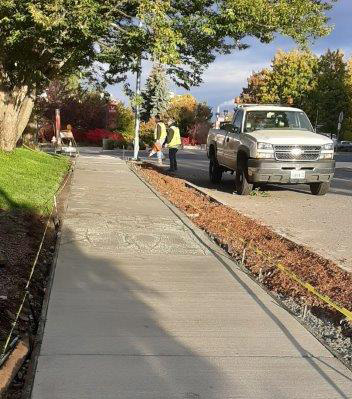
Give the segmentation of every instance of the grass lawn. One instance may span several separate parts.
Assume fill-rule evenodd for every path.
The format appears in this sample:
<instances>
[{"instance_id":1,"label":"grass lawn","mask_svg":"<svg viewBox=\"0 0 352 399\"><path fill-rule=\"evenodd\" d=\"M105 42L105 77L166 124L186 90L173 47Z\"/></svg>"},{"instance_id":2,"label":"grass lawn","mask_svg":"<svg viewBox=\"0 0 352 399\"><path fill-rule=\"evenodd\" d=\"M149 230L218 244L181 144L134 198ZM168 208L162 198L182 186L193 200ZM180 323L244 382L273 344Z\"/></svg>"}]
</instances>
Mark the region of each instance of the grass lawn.
<instances>
[{"instance_id":1,"label":"grass lawn","mask_svg":"<svg viewBox=\"0 0 352 399\"><path fill-rule=\"evenodd\" d=\"M45 214L51 211L52 205L52 198L69 168L69 159L63 156L51 155L42 152L21 148L9 153L0 152L0 209L9 210L20 208L36 213Z\"/></svg>"}]
</instances>

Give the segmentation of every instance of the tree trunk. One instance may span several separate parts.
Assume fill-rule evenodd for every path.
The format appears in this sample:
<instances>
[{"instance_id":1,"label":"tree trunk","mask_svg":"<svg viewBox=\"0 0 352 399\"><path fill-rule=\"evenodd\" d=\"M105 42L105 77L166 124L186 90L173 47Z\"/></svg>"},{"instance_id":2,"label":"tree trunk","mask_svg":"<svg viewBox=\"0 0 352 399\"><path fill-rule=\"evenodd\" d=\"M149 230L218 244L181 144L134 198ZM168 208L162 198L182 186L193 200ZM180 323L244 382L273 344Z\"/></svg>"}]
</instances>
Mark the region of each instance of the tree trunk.
<instances>
[{"instance_id":1,"label":"tree trunk","mask_svg":"<svg viewBox=\"0 0 352 399\"><path fill-rule=\"evenodd\" d=\"M7 89L0 88L0 149L8 152L13 150L27 125L33 109L34 103L34 93L29 92L27 85L10 91L5 90Z\"/></svg>"}]
</instances>

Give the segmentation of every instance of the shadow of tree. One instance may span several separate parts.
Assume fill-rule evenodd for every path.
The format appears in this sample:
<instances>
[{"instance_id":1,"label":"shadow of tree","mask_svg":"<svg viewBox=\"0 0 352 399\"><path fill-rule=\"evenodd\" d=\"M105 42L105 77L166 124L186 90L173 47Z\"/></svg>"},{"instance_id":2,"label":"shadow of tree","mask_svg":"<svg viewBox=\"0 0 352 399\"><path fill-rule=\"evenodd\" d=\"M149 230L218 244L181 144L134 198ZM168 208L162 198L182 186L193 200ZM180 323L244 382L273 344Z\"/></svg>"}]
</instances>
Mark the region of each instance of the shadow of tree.
<instances>
[{"instance_id":1,"label":"shadow of tree","mask_svg":"<svg viewBox=\"0 0 352 399\"><path fill-rule=\"evenodd\" d=\"M47 322L34 390L33 399L46 396L48 392L56 392L55 398L74 397L95 398L153 399L176 398L226 398L234 393L220 367L216 367L209 357L213 351L201 349L204 345L198 345L200 353L196 353L184 343L195 346L202 334L199 320L194 320L189 323L181 313L188 313L186 301L180 304L177 292L170 292L170 283L163 289L158 288L154 278L156 271L147 269L148 259L142 256L133 259L129 256L107 253L103 257L99 248L92 248L88 242L76 241L77 237L66 229L62 237L53 290L51 296ZM196 296L188 304L200 309L201 305ZM161 262L160 273L171 274ZM175 307L179 318L175 320L171 315L175 315Z\"/></svg>"}]
</instances>

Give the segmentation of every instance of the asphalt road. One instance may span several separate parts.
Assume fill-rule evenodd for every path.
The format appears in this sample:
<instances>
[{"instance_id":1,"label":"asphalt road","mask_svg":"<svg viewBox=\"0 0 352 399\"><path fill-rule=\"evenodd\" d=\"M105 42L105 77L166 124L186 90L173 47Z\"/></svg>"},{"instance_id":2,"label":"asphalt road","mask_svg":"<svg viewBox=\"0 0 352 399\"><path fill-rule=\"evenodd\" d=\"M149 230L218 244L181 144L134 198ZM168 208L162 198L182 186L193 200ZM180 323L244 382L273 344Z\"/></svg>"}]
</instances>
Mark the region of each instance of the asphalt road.
<instances>
[{"instance_id":1,"label":"asphalt road","mask_svg":"<svg viewBox=\"0 0 352 399\"><path fill-rule=\"evenodd\" d=\"M177 175L189 181L206 190L221 201L244 214L260 221L282 235L298 243L306 246L326 258L333 260L346 270L352 272L352 153L342 153L336 155L337 166L330 192L323 197L311 195L308 185L283 186L271 185L266 186L264 195L249 196L245 197L234 194L234 176L225 173L221 185L214 185L209 182L208 173L208 161L205 151L199 150L180 150L178 154L178 162L179 168ZM142 151L141 156L146 156Z\"/></svg>"}]
</instances>

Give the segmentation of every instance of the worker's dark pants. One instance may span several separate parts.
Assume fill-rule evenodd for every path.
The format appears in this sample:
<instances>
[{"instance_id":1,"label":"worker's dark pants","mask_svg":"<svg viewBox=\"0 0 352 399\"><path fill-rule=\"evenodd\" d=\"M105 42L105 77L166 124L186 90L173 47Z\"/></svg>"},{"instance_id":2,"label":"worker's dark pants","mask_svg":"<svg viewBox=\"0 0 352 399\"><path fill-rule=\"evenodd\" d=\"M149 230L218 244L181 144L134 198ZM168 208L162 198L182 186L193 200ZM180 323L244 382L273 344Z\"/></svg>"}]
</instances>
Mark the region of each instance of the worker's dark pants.
<instances>
[{"instance_id":1,"label":"worker's dark pants","mask_svg":"<svg viewBox=\"0 0 352 399\"><path fill-rule=\"evenodd\" d=\"M178 149L179 148L169 148L169 152L170 168L172 170L177 170L177 163L176 156Z\"/></svg>"}]
</instances>

